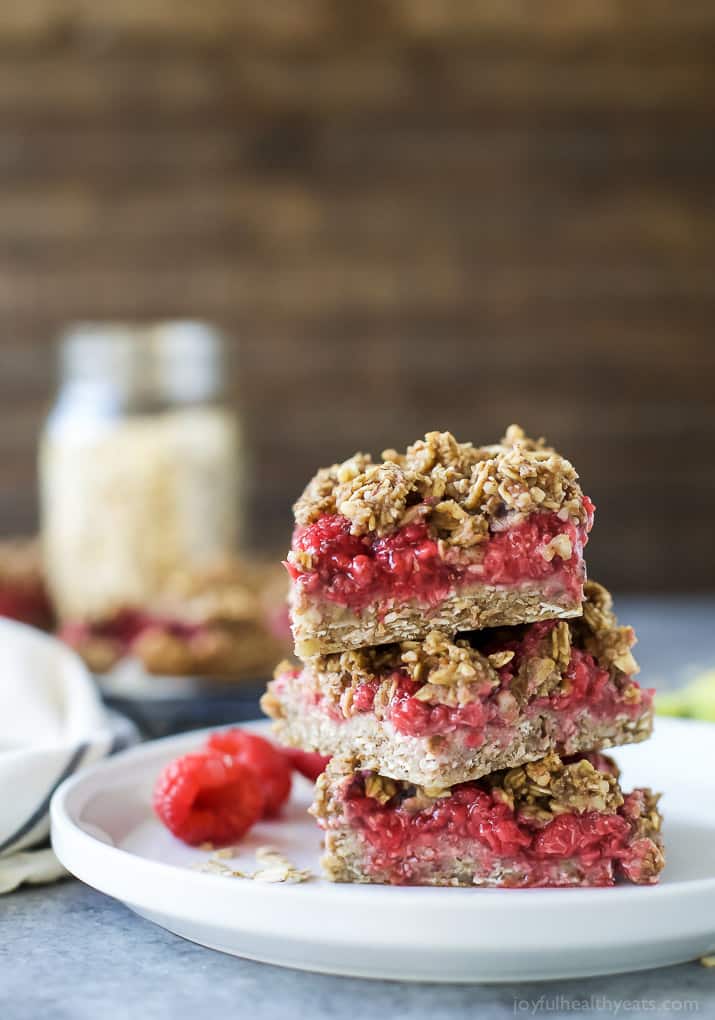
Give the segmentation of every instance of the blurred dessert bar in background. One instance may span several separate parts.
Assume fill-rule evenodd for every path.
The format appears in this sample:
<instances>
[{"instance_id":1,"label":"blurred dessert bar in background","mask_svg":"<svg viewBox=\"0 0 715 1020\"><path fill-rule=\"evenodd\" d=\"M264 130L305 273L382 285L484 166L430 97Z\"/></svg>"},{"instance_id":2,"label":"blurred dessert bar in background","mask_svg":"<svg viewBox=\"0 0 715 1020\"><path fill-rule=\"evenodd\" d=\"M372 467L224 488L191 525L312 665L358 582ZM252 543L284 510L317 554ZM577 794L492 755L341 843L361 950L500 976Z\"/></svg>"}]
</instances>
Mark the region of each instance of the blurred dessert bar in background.
<instances>
[{"instance_id":1,"label":"blurred dessert bar in background","mask_svg":"<svg viewBox=\"0 0 715 1020\"><path fill-rule=\"evenodd\" d=\"M128 656L138 660L148 673L159 675L193 675L220 678L256 678L272 668L276 657L285 651L289 633L285 607L285 583L277 566L228 561L219 566L203 570L177 572L170 577L162 593L147 606L124 608L103 618L65 621L60 628L60 636L80 653L94 673L104 673Z\"/></svg>"},{"instance_id":2,"label":"blurred dessert bar in background","mask_svg":"<svg viewBox=\"0 0 715 1020\"><path fill-rule=\"evenodd\" d=\"M37 539L18 539L0 542L0 614L48 631L57 628L59 636L77 651L94 673L105 673L129 656L139 661L148 674L205 676L227 679L255 679L272 671L276 660L287 653L291 642L286 601L287 579L281 566L257 561L229 559L208 569L176 571L169 577L160 595L145 605L127 605L105 615L59 620L47 589L40 543Z\"/></svg>"}]
</instances>

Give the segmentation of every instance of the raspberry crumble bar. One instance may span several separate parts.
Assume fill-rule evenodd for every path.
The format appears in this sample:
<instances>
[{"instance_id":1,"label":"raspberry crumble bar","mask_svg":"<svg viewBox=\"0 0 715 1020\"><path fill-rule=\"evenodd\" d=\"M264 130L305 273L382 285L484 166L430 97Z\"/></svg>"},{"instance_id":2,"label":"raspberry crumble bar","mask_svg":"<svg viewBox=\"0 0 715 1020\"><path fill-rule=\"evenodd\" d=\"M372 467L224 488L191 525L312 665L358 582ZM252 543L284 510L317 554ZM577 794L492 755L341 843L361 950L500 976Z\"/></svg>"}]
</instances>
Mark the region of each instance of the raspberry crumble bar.
<instances>
[{"instance_id":1,"label":"raspberry crumble bar","mask_svg":"<svg viewBox=\"0 0 715 1020\"><path fill-rule=\"evenodd\" d=\"M480 447L458 442L450 433L432 432L402 453L387 449L378 463L360 452L344 463L319 470L295 505L296 528L286 565L291 578L291 615L296 652L301 658L354 648L422 638L433 628L446 633L580 615L584 572L583 550L593 519L593 505L581 490L573 465L542 441L529 440L518 426L511 426L499 445Z\"/></svg>"},{"instance_id":2,"label":"raspberry crumble bar","mask_svg":"<svg viewBox=\"0 0 715 1020\"><path fill-rule=\"evenodd\" d=\"M372 771L358 771L350 759L334 758L317 783L315 802L311 810L325 832L324 870L332 881L404 885L511 887L572 887L611 886L618 878L645 885L654 884L664 864L656 795L646 788L622 793L615 763L599 753L565 760L552 753L537 761L442 791L389 780Z\"/></svg>"},{"instance_id":3,"label":"raspberry crumble bar","mask_svg":"<svg viewBox=\"0 0 715 1020\"><path fill-rule=\"evenodd\" d=\"M554 620L474 632L450 639L434 630L425 639L323 656L307 661L300 670L287 663L281 664L261 703L264 710L275 719L274 730L280 742L325 754L351 755L364 768L420 785L446 787L542 757L551 750L571 754L645 740L652 730L653 690L642 689L633 677L639 669L630 649L636 640L632 628L618 626L608 591L591 580L586 583L582 617L568 621Z\"/></svg>"}]
</instances>

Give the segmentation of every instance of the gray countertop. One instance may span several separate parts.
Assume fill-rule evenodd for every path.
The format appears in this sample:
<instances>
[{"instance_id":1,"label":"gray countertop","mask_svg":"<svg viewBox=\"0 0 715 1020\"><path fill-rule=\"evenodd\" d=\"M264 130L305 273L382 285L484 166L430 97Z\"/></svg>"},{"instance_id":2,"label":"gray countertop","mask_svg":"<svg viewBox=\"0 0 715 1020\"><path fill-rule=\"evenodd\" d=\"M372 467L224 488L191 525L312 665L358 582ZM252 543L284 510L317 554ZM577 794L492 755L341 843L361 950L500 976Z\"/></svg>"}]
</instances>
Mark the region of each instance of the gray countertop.
<instances>
[{"instance_id":1,"label":"gray countertop","mask_svg":"<svg viewBox=\"0 0 715 1020\"><path fill-rule=\"evenodd\" d=\"M403 1017L448 1020L526 1016L573 1017L577 1003L591 999L593 1009L578 1009L577 1015L599 1015L600 1000L641 1002L641 1009L621 1009L621 1017L647 1016L653 1018L696 1014L706 1018L715 1015L715 972L695 963L654 971L585 980L493 986L413 985L394 982L372 982L304 973L238 959L201 948L134 916L129 910L77 882L68 881L48 889L27 889L0 900L0 1015L5 1020L101 1020L104 1016L113 1020L194 1020L198 1018L282 1020L300 1016L308 1020L396 1020Z\"/></svg>"},{"instance_id":2,"label":"gray countertop","mask_svg":"<svg viewBox=\"0 0 715 1020\"><path fill-rule=\"evenodd\" d=\"M529 984L452 986L372 982L304 973L232 958L191 944L133 915L127 908L71 879L51 887L24 889L0 899L0 1017L4 1020L34 1020L46 1016L54 1020L96 1020L100 1017L187 1020L200 1016L271 1018L307 1017L311 1020L373 1020L377 1017L450 1018L536 1016L565 1017L606 1015L655 1018L682 1015L715 1016L715 971L694 964L611 977ZM675 687L695 668L715 665L715 599L648 600L619 598L619 617L635 626L640 638L639 653L644 681L663 687Z\"/></svg>"}]
</instances>

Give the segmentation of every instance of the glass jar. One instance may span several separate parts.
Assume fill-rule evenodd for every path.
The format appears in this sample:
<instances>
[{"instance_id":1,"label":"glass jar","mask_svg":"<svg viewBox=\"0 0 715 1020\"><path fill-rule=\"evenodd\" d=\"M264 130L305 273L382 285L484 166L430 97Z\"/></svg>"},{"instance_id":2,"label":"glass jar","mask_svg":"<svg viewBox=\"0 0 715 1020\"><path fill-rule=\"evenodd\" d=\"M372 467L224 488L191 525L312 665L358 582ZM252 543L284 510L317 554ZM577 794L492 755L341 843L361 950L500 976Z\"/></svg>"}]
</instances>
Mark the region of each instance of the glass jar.
<instances>
[{"instance_id":1,"label":"glass jar","mask_svg":"<svg viewBox=\"0 0 715 1020\"><path fill-rule=\"evenodd\" d=\"M49 588L62 619L101 619L123 608L147 605L161 590L169 575L182 568L201 568L233 553L238 539L242 482L240 423L225 399L226 344L215 329L197 322L167 322L142 327L116 324L81 324L68 329L60 343L60 387L56 403L48 415L40 446L41 525Z\"/></svg>"}]
</instances>

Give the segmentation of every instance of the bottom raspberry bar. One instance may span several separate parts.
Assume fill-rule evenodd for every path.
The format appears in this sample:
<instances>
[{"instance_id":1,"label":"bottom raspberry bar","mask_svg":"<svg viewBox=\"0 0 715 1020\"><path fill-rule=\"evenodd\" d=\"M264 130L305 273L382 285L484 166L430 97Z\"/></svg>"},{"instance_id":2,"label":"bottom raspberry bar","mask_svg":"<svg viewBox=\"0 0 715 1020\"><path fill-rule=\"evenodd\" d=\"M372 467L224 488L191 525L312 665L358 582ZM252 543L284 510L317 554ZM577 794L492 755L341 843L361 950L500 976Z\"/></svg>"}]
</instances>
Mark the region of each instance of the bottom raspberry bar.
<instances>
[{"instance_id":1,"label":"bottom raspberry bar","mask_svg":"<svg viewBox=\"0 0 715 1020\"><path fill-rule=\"evenodd\" d=\"M330 881L406 885L508 887L584 887L613 885L618 878L645 885L656 883L664 864L656 796L648 788L622 793L615 762L599 753L565 760L552 753L541 760L440 791L386 779L371 771L355 770L353 760L334 758L316 784L316 800L311 810L325 832L324 870Z\"/></svg>"}]
</instances>

